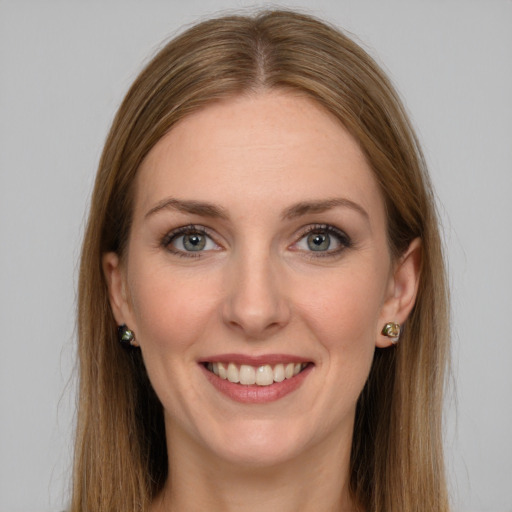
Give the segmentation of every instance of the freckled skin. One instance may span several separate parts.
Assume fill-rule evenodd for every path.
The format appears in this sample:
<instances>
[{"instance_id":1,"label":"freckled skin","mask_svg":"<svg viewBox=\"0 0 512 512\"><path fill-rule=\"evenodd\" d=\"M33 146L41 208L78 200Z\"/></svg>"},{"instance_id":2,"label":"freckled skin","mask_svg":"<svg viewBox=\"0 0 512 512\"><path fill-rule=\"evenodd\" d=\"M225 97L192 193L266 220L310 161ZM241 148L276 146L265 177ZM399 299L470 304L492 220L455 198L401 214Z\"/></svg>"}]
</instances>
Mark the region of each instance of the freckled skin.
<instances>
[{"instance_id":1,"label":"freckled skin","mask_svg":"<svg viewBox=\"0 0 512 512\"><path fill-rule=\"evenodd\" d=\"M312 101L299 95L272 92L226 100L208 107L182 120L153 148L141 166L137 179L134 216L125 267L121 267L114 254L106 255L105 268L110 280L114 315L135 332L152 384L164 407L168 442L174 455L171 465L197 467L209 460L218 467L275 467L300 460L309 465L321 462L327 474L347 469L356 403L367 377L376 345L389 345L379 332L387 321L403 321L413 304L416 282L413 267L398 277L387 246L384 202L359 146L337 120ZM315 365L299 389L277 401L266 404L243 404L227 399L208 382L197 362L221 353L298 355ZM205 226L213 241L197 257L178 255L160 242L171 230L190 225ZM309 250L303 228L317 224L329 224L349 235L352 245L332 254L322 256ZM147 212L166 197L214 203L226 211L229 218L213 218L166 209L146 217ZM285 220L281 213L293 204L339 197L349 199L366 211L367 217L351 208L342 206ZM332 236L334 246L340 242Z\"/></svg>"}]
</instances>

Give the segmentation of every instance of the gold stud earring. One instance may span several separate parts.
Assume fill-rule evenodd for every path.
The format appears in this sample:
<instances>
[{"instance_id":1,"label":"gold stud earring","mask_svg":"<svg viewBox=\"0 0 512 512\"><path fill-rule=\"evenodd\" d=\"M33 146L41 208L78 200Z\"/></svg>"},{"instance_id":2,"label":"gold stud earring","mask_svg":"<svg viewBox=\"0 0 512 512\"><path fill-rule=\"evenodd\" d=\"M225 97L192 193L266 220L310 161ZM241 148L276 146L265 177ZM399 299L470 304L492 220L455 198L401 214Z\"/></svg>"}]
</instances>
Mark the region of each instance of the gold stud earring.
<instances>
[{"instance_id":1,"label":"gold stud earring","mask_svg":"<svg viewBox=\"0 0 512 512\"><path fill-rule=\"evenodd\" d=\"M400 324L392 322L386 323L381 332L381 334L389 338L392 343L394 344L398 343L400 337L401 329Z\"/></svg>"}]
</instances>

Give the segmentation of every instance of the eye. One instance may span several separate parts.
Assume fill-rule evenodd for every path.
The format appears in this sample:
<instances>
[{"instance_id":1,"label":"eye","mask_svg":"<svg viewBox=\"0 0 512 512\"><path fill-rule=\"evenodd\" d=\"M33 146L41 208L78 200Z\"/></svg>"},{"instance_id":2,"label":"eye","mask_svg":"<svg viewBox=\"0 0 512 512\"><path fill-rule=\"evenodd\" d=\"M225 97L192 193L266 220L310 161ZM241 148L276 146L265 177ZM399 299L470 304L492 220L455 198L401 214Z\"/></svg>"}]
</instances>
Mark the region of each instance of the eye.
<instances>
[{"instance_id":1,"label":"eye","mask_svg":"<svg viewBox=\"0 0 512 512\"><path fill-rule=\"evenodd\" d=\"M308 227L305 232L298 241L294 244L293 249L311 253L319 253L318 256L338 254L342 250L351 246L350 238L344 232L333 226L327 225L314 225Z\"/></svg>"},{"instance_id":2,"label":"eye","mask_svg":"<svg viewBox=\"0 0 512 512\"><path fill-rule=\"evenodd\" d=\"M306 238L306 243L309 250L316 251L325 251L329 249L332 243L330 234L326 233L310 233Z\"/></svg>"},{"instance_id":3,"label":"eye","mask_svg":"<svg viewBox=\"0 0 512 512\"><path fill-rule=\"evenodd\" d=\"M183 256L198 256L202 252L221 249L207 233L205 228L201 226L186 226L172 231L163 238L162 245L171 252Z\"/></svg>"}]
</instances>

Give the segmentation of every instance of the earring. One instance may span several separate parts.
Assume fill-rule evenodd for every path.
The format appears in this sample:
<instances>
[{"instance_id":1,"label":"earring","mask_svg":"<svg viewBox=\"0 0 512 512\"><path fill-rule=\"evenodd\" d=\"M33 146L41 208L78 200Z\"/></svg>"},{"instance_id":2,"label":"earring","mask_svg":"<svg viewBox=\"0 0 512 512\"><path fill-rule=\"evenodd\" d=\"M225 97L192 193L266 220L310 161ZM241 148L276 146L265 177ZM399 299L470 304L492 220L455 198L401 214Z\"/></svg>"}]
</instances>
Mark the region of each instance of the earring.
<instances>
[{"instance_id":1,"label":"earring","mask_svg":"<svg viewBox=\"0 0 512 512\"><path fill-rule=\"evenodd\" d=\"M137 346L135 340L135 336L133 331L128 328L125 324L118 327L118 339L121 344L126 347L131 346Z\"/></svg>"},{"instance_id":2,"label":"earring","mask_svg":"<svg viewBox=\"0 0 512 512\"><path fill-rule=\"evenodd\" d=\"M401 331L401 327L399 324L392 322L388 322L390 323L386 323L381 332L381 334L389 338L392 343L395 344L399 341Z\"/></svg>"}]
</instances>

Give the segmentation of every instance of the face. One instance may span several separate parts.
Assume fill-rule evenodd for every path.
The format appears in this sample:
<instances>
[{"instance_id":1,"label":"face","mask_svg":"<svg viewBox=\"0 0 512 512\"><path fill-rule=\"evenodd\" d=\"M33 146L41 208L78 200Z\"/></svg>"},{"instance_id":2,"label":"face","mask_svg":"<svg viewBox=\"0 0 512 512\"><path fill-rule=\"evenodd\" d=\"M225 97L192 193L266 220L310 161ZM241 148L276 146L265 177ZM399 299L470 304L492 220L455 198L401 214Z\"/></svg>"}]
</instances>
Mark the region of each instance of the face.
<instances>
[{"instance_id":1,"label":"face","mask_svg":"<svg viewBox=\"0 0 512 512\"><path fill-rule=\"evenodd\" d=\"M409 255L393 263L387 243L385 210L381 194L359 146L337 120L308 98L275 91L218 102L182 120L152 149L140 168L136 182L135 208L127 252L122 264L113 252L103 259L116 321L127 324L135 333L151 382L164 408L168 442L175 454L185 445L189 453L240 463L270 465L310 453L350 448L356 402L369 373L375 346L390 344L379 332L387 321L403 322L414 301L417 261Z\"/></svg>"}]
</instances>

